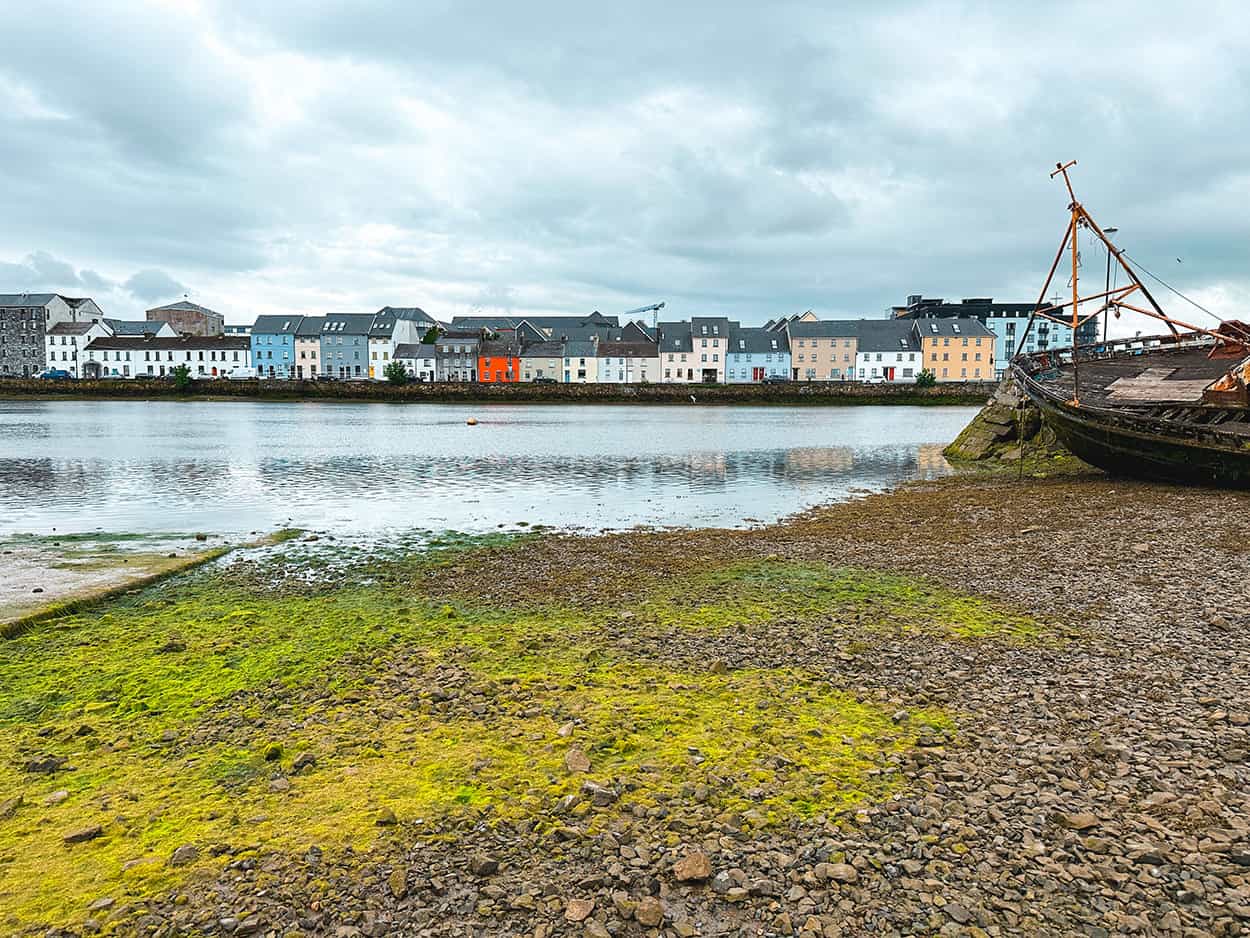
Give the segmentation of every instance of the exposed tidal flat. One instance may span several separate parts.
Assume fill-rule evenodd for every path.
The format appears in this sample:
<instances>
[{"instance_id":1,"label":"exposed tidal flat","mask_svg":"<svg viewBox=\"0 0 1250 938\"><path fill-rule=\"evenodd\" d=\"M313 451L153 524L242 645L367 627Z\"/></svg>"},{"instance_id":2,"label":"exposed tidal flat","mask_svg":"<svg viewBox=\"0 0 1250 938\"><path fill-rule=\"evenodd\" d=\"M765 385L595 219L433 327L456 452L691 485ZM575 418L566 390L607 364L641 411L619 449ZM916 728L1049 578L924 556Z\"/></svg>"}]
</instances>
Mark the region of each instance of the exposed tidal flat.
<instances>
[{"instance_id":1,"label":"exposed tidal flat","mask_svg":"<svg viewBox=\"0 0 1250 938\"><path fill-rule=\"evenodd\" d=\"M1093 473L1048 478L968 477L921 482L748 530L636 531L585 537L541 530L343 547L311 535L248 551L34 626L0 649L0 924L8 933L223 934L719 934L1116 933L1235 934L1250 911L1247 775L1248 508L1245 494L1113 482Z\"/></svg>"}]
</instances>

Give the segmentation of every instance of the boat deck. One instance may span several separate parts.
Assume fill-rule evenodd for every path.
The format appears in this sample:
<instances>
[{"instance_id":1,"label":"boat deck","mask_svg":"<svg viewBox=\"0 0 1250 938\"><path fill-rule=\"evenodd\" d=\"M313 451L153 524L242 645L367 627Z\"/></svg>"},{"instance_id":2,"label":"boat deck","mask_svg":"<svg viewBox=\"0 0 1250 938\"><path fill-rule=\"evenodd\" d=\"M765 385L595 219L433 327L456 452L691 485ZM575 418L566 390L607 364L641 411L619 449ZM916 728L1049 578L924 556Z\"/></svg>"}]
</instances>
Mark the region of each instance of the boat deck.
<instances>
[{"instance_id":1,"label":"boat deck","mask_svg":"<svg viewBox=\"0 0 1250 938\"><path fill-rule=\"evenodd\" d=\"M1147 349L1136 355L1122 352L1112 357L1082 361L1079 367L1080 401L1091 406L1132 406L1153 407L1160 404L1201 404L1203 390L1227 371L1231 363L1226 359L1209 359L1205 348L1183 349ZM1036 376L1042 384L1069 396L1073 393L1073 365L1069 361L1047 375Z\"/></svg>"},{"instance_id":2,"label":"boat deck","mask_svg":"<svg viewBox=\"0 0 1250 938\"><path fill-rule=\"evenodd\" d=\"M1228 359L1208 359L1209 346L1183 348L1150 348L1137 351L1118 351L1113 355L1081 361L1079 369L1079 400L1084 407L1106 408L1201 426L1207 426L1250 437L1250 413L1244 408L1223 408L1204 405L1202 399L1204 389L1228 371L1233 363ZM1033 380L1050 393L1069 400L1074 394L1073 365L1068 361L1055 367L1033 374Z\"/></svg>"}]
</instances>

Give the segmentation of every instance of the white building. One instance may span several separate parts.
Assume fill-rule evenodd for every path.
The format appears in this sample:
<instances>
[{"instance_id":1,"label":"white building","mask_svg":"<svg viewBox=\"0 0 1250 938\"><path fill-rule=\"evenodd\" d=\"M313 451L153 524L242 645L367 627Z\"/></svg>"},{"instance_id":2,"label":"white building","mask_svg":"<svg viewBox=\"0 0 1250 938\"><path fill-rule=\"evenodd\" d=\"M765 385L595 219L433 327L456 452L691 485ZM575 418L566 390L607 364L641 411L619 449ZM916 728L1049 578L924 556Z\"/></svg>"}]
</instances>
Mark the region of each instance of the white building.
<instances>
[{"instance_id":1,"label":"white building","mask_svg":"<svg viewBox=\"0 0 1250 938\"><path fill-rule=\"evenodd\" d=\"M404 367L410 380L429 383L436 381L437 367L436 345L432 344L408 343L401 343L395 346L393 360L400 362Z\"/></svg>"},{"instance_id":2,"label":"white building","mask_svg":"<svg viewBox=\"0 0 1250 938\"><path fill-rule=\"evenodd\" d=\"M656 344L652 342L618 342L606 341L598 343L596 353L598 377L598 383L621 383L625 384L648 383L657 381L660 373L660 361Z\"/></svg>"},{"instance_id":3,"label":"white building","mask_svg":"<svg viewBox=\"0 0 1250 938\"><path fill-rule=\"evenodd\" d=\"M856 380L883 383L914 383L923 367L922 349L911 322L899 320L860 320L858 326L856 365Z\"/></svg>"},{"instance_id":4,"label":"white building","mask_svg":"<svg viewBox=\"0 0 1250 938\"><path fill-rule=\"evenodd\" d=\"M45 338L45 369L66 371L74 378L81 377L80 366L81 351L94 339L111 335L111 330L106 321L98 322L60 322L51 327Z\"/></svg>"},{"instance_id":5,"label":"white building","mask_svg":"<svg viewBox=\"0 0 1250 938\"><path fill-rule=\"evenodd\" d=\"M563 383L598 383L599 377L597 351L597 342L593 340L571 340L564 343L563 373L562 379Z\"/></svg>"},{"instance_id":6,"label":"white building","mask_svg":"<svg viewBox=\"0 0 1250 938\"><path fill-rule=\"evenodd\" d=\"M224 377L237 368L252 368L250 337L235 335L158 337L149 335L140 337L105 336L94 339L86 345L81 363L84 377L161 377L170 374L177 366L186 365L195 378Z\"/></svg>"}]
</instances>

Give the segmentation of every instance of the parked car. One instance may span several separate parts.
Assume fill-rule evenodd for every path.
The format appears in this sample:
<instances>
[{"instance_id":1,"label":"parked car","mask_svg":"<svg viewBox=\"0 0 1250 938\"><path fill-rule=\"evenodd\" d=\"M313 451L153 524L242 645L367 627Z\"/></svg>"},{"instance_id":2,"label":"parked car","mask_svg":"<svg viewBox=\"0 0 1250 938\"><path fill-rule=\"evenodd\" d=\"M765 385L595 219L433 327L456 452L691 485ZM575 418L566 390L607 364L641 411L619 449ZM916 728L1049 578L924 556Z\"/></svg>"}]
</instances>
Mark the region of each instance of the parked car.
<instances>
[{"instance_id":1,"label":"parked car","mask_svg":"<svg viewBox=\"0 0 1250 938\"><path fill-rule=\"evenodd\" d=\"M556 378L547 376L542 376L533 378L532 384L555 384L559 383Z\"/></svg>"},{"instance_id":2,"label":"parked car","mask_svg":"<svg viewBox=\"0 0 1250 938\"><path fill-rule=\"evenodd\" d=\"M790 379L789 377L782 375L768 375L763 378L761 383L766 384L780 384L789 383Z\"/></svg>"},{"instance_id":3,"label":"parked car","mask_svg":"<svg viewBox=\"0 0 1250 938\"><path fill-rule=\"evenodd\" d=\"M337 379L335 375L329 374L323 374L316 375L315 379L316 381L323 382L336 381Z\"/></svg>"},{"instance_id":4,"label":"parked car","mask_svg":"<svg viewBox=\"0 0 1250 938\"><path fill-rule=\"evenodd\" d=\"M40 374L39 378L43 380L68 380L72 379L72 375L68 371L60 369L48 369Z\"/></svg>"},{"instance_id":5,"label":"parked car","mask_svg":"<svg viewBox=\"0 0 1250 938\"><path fill-rule=\"evenodd\" d=\"M257 379L259 375L256 369L251 367L236 367L229 372L226 376L228 380L252 380Z\"/></svg>"}]
</instances>

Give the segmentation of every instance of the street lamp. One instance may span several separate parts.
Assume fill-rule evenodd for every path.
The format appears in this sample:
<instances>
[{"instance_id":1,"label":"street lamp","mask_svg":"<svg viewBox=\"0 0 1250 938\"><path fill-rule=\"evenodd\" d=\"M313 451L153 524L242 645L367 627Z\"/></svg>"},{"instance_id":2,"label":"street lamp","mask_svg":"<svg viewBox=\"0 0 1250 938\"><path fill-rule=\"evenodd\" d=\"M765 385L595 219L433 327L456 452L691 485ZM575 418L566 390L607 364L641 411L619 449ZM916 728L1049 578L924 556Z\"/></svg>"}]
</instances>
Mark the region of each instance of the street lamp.
<instances>
[{"instance_id":1,"label":"street lamp","mask_svg":"<svg viewBox=\"0 0 1250 938\"><path fill-rule=\"evenodd\" d=\"M1103 321L1103 338L1104 346L1107 341L1108 327L1108 317L1110 297L1105 295L1104 298ZM1105 292L1109 294L1110 290L1110 281L1112 252L1110 246L1108 246ZM1106 235L1109 242L1119 230L1115 227L1109 227L1104 229L1104 234Z\"/></svg>"}]
</instances>

